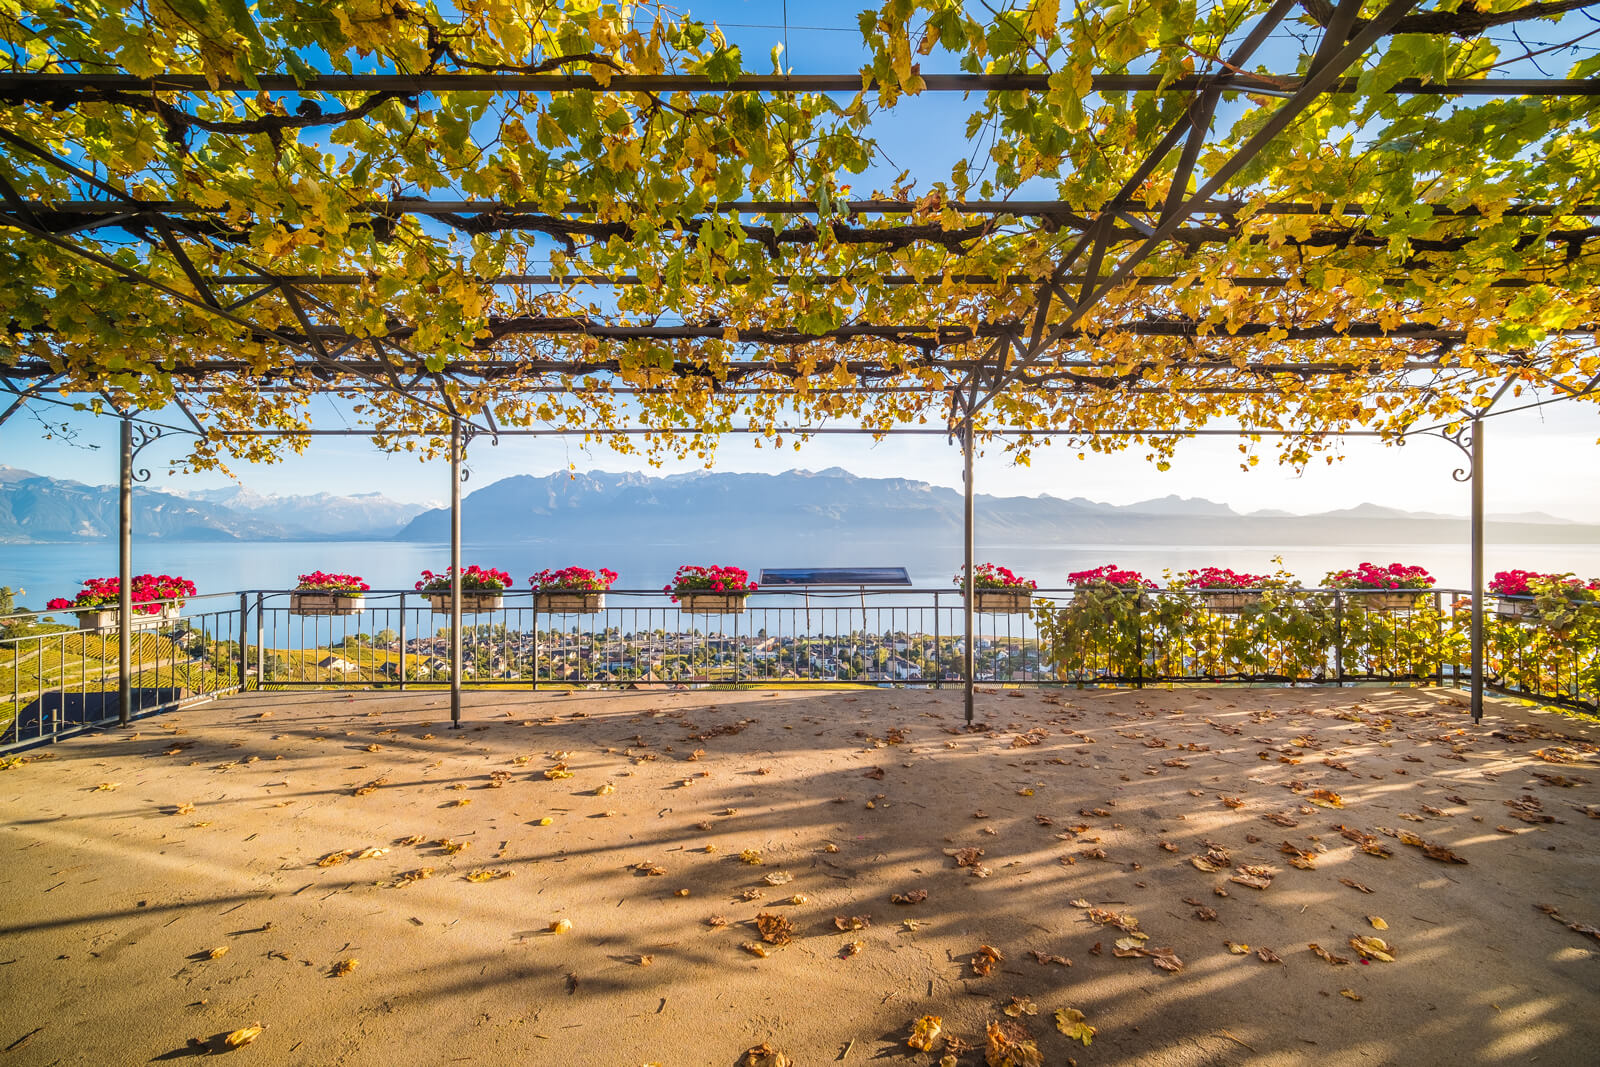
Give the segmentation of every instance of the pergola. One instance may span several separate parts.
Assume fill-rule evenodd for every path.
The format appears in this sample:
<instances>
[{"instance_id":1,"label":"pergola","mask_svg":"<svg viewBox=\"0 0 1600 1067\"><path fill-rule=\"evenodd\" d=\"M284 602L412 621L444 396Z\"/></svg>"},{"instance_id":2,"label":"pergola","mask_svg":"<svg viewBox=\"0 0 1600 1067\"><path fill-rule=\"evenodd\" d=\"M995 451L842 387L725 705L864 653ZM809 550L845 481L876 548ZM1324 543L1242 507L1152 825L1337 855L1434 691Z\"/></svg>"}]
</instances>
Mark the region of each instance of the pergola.
<instances>
[{"instance_id":1,"label":"pergola","mask_svg":"<svg viewBox=\"0 0 1600 1067\"><path fill-rule=\"evenodd\" d=\"M1543 72L1550 51L1587 49L1595 0L1480 5L1228 0L1207 7L1094 5L1063 19L1055 0L1028 0L976 19L953 0L894 0L861 18L865 65L849 74L750 73L722 33L662 8L462 4L448 16L400 2L354 16L295 1L261 14L237 3L188 18L167 7L79 15L36 4L2 23L10 59L0 71L0 248L9 276L0 384L14 395L0 422L33 401L62 402L122 416L122 624L127 630L135 418L145 438L163 427L141 412L171 408L199 466L266 457L331 432L452 457L452 564L459 569L460 464L474 435L583 434L626 448L708 452L718 435L934 432L959 440L966 460L966 557L971 577L974 447L994 436L1021 454L1053 435L1105 450L1142 442L1164 457L1186 435L1274 438L1298 464L1345 436L1442 436L1468 453L1473 507L1473 714L1482 714L1483 420L1510 396L1600 399L1600 231L1599 58L1581 58L1564 79ZM871 137L915 96L965 99L973 159L858 197L848 177L881 160ZM314 429L304 405L317 394L342 400L359 429ZM461 662L459 585L452 590L452 659ZM971 587L966 607L967 715L971 718ZM1561 44L1520 45L1530 26ZM1509 33L1522 49L1503 56L1494 37Z\"/></svg>"}]
</instances>

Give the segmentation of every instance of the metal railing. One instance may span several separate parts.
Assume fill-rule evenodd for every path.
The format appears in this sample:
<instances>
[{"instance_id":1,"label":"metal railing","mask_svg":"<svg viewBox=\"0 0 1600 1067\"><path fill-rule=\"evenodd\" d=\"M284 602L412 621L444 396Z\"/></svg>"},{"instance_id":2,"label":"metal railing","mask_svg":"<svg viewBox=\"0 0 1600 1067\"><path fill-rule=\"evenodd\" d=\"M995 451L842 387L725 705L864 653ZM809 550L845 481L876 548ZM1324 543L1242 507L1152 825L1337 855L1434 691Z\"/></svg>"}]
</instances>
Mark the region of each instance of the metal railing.
<instances>
[{"instance_id":1,"label":"metal railing","mask_svg":"<svg viewBox=\"0 0 1600 1067\"><path fill-rule=\"evenodd\" d=\"M0 617L0 751L51 741L119 720L123 706L119 662L121 636L116 624L99 628L51 627L38 624L45 617L70 616L69 611ZM130 715L137 717L178 708L188 703L239 690L241 664L239 643L245 600L239 593L196 596L184 602L163 602L157 615L135 615L129 642L130 675L129 679Z\"/></svg>"},{"instance_id":2,"label":"metal railing","mask_svg":"<svg viewBox=\"0 0 1600 1067\"><path fill-rule=\"evenodd\" d=\"M974 680L979 683L1037 685L1460 683L1468 674L1469 592L1429 589L1395 608L1381 608L1359 591L1301 589L1245 591L1232 602L1198 590L1153 590L1135 594L1062 589L1037 591L1030 613L974 615ZM568 614L540 611L530 590L506 591L494 611L464 615L462 684L477 687L838 684L932 686L963 685L963 599L957 589L762 590L749 596L744 614L688 614L658 590L611 590L597 613ZM139 619L130 642L132 715L148 714L245 688L439 686L450 680L449 614L434 611L428 595L406 590L369 591L353 615L297 615L290 590L216 594L188 599L176 619ZM27 616L0 618L0 750L40 743L119 719L118 632L30 626ZM1501 691L1591 711L1600 708L1600 606L1585 606L1565 628L1495 616L1491 597L1486 618L1486 679Z\"/></svg>"}]
</instances>

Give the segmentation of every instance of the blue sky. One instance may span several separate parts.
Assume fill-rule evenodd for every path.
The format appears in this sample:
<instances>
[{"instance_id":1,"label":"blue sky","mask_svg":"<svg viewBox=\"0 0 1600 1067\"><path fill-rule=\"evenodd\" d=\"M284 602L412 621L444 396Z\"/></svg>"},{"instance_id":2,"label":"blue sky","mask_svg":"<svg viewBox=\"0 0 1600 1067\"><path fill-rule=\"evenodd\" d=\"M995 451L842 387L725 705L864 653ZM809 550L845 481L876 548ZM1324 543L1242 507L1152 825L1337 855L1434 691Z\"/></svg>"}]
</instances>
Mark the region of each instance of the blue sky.
<instances>
[{"instance_id":1,"label":"blue sky","mask_svg":"<svg viewBox=\"0 0 1600 1067\"><path fill-rule=\"evenodd\" d=\"M1467 491L1449 478L1461 457L1438 440L1419 440L1400 450L1369 440L1349 440L1339 463L1297 473L1277 466L1269 444L1257 469L1241 473L1236 443L1225 438L1187 441L1169 472L1158 472L1138 448L1113 456L1091 454L1083 461L1060 445L1040 450L1030 467L1011 466L995 449L979 462L979 490L999 494L1081 496L1120 503L1173 493L1222 500L1242 510L1276 508L1305 513L1369 502L1417 510L1465 513ZM1578 401L1494 420L1489 444L1488 489L1492 512L1544 511L1600 523L1600 406ZM262 492L381 492L401 500L437 501L449 493L445 465L378 453L365 438L323 439L280 464L238 467L241 482ZM754 471L839 466L863 475L912 477L943 485L960 485L960 454L941 438L896 438L875 444L867 438L833 437L810 441L801 452L755 448L750 438L731 437L719 449L716 469ZM62 408L40 407L37 419L21 413L0 427L0 463L94 484L115 481L115 422L72 416ZM928 182L947 176L952 160L971 151L961 134L967 107L953 94L931 94L897 108L896 122L875 128L885 160L856 186L863 195L905 168ZM813 0L789 5L786 62L801 73L855 70L862 58L855 17L865 0ZM563 469L648 470L647 464L598 446L585 451L577 440L523 439L476 445L471 457L475 486L516 472L541 474ZM783 0L721 0L691 5L698 17L717 20L743 49L747 68L765 71L767 51L783 39ZM197 489L226 483L216 474L167 477L166 468L180 447L163 441L141 457L160 485ZM1285 32L1263 55L1264 63L1291 66L1296 42ZM58 424L67 415L76 440L48 439L40 418ZM340 414L324 404L317 425L343 426ZM662 468L669 472L700 469L694 460Z\"/></svg>"}]
</instances>

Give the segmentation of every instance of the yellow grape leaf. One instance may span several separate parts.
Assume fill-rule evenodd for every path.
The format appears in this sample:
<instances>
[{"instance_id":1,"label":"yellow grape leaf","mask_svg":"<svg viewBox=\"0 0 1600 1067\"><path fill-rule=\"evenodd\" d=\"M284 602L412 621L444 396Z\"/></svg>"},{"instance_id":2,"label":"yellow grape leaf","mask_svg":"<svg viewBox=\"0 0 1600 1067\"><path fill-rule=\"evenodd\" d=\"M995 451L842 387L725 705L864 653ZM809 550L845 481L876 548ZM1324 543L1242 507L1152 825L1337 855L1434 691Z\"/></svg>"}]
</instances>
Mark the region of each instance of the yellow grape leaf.
<instances>
[{"instance_id":1,"label":"yellow grape leaf","mask_svg":"<svg viewBox=\"0 0 1600 1067\"><path fill-rule=\"evenodd\" d=\"M1071 1008L1062 1008L1055 1013L1056 1028L1069 1039L1079 1041L1086 1046L1090 1045L1097 1029L1086 1022L1086 1016L1081 1011Z\"/></svg>"},{"instance_id":2,"label":"yellow grape leaf","mask_svg":"<svg viewBox=\"0 0 1600 1067\"><path fill-rule=\"evenodd\" d=\"M1379 930L1388 930L1388 924L1381 917L1368 915L1367 919L1373 928Z\"/></svg>"},{"instance_id":3,"label":"yellow grape leaf","mask_svg":"<svg viewBox=\"0 0 1600 1067\"><path fill-rule=\"evenodd\" d=\"M1004 1006L1003 1010L1006 1015L1016 1018L1026 1015L1037 1015L1037 1007L1027 995L1012 996L1009 1003Z\"/></svg>"},{"instance_id":4,"label":"yellow grape leaf","mask_svg":"<svg viewBox=\"0 0 1600 1067\"><path fill-rule=\"evenodd\" d=\"M1375 959L1384 962L1395 962L1394 951L1383 939L1370 936L1353 936L1348 939L1348 944L1364 957Z\"/></svg>"},{"instance_id":5,"label":"yellow grape leaf","mask_svg":"<svg viewBox=\"0 0 1600 1067\"><path fill-rule=\"evenodd\" d=\"M265 1029L259 1022L250 1026L244 1027L231 1032L224 1038L224 1045L230 1049L239 1048L256 1040Z\"/></svg>"},{"instance_id":6,"label":"yellow grape leaf","mask_svg":"<svg viewBox=\"0 0 1600 1067\"><path fill-rule=\"evenodd\" d=\"M940 1037L942 1029L942 1017L935 1015L926 1015L913 1023L911 1033L906 1042L910 1048L925 1051L934 1051L934 1042Z\"/></svg>"},{"instance_id":7,"label":"yellow grape leaf","mask_svg":"<svg viewBox=\"0 0 1600 1067\"><path fill-rule=\"evenodd\" d=\"M535 821L537 826L548 826L553 824L553 818L548 816L544 816Z\"/></svg>"}]
</instances>

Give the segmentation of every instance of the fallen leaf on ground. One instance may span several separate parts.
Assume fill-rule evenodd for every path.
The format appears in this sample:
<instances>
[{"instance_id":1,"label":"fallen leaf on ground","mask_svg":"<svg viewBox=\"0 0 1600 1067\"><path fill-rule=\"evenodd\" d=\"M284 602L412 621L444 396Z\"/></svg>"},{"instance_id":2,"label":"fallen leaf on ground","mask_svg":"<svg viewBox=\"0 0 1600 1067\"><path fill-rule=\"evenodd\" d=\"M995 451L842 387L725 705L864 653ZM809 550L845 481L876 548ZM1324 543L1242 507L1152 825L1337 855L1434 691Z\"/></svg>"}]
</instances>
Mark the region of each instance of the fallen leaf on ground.
<instances>
[{"instance_id":1,"label":"fallen leaf on ground","mask_svg":"<svg viewBox=\"0 0 1600 1067\"><path fill-rule=\"evenodd\" d=\"M1301 869L1315 869L1316 853L1301 849L1289 842L1285 841L1280 845L1280 852L1289 856L1291 865Z\"/></svg>"},{"instance_id":2,"label":"fallen leaf on ground","mask_svg":"<svg viewBox=\"0 0 1600 1067\"><path fill-rule=\"evenodd\" d=\"M1338 994L1356 1002L1363 1000L1362 996L1349 989L1340 989Z\"/></svg>"},{"instance_id":3,"label":"fallen leaf on ground","mask_svg":"<svg viewBox=\"0 0 1600 1067\"><path fill-rule=\"evenodd\" d=\"M558 920L554 920L549 923L547 927L548 932L556 934L564 934L568 932L572 929L572 924L569 919L563 918Z\"/></svg>"},{"instance_id":4,"label":"fallen leaf on ground","mask_svg":"<svg viewBox=\"0 0 1600 1067\"><path fill-rule=\"evenodd\" d=\"M1378 960L1384 962L1395 962L1392 948L1383 939L1370 936L1358 935L1348 938L1348 944L1364 957Z\"/></svg>"},{"instance_id":5,"label":"fallen leaf on ground","mask_svg":"<svg viewBox=\"0 0 1600 1067\"><path fill-rule=\"evenodd\" d=\"M381 847L368 847L355 854L354 859L373 859L380 858L388 854L389 849Z\"/></svg>"},{"instance_id":6,"label":"fallen leaf on ground","mask_svg":"<svg viewBox=\"0 0 1600 1067\"><path fill-rule=\"evenodd\" d=\"M833 920L836 928L842 931L851 931L863 929L870 926L870 916L862 915L849 917L836 915Z\"/></svg>"},{"instance_id":7,"label":"fallen leaf on ground","mask_svg":"<svg viewBox=\"0 0 1600 1067\"><path fill-rule=\"evenodd\" d=\"M1388 930L1388 924L1381 917L1370 915L1366 919L1374 929L1381 930Z\"/></svg>"},{"instance_id":8,"label":"fallen leaf on ground","mask_svg":"<svg viewBox=\"0 0 1600 1067\"><path fill-rule=\"evenodd\" d=\"M895 904L904 905L913 905L925 901L929 892L925 889L916 889L901 893L891 894L890 901Z\"/></svg>"},{"instance_id":9,"label":"fallen leaf on ground","mask_svg":"<svg viewBox=\"0 0 1600 1067\"><path fill-rule=\"evenodd\" d=\"M223 1043L229 1049L239 1048L252 1042L262 1034L265 1028L259 1023L235 1030L225 1036Z\"/></svg>"},{"instance_id":10,"label":"fallen leaf on ground","mask_svg":"<svg viewBox=\"0 0 1600 1067\"><path fill-rule=\"evenodd\" d=\"M1247 874L1237 874L1230 876L1229 881L1259 890L1264 890L1270 887L1273 881L1270 876Z\"/></svg>"},{"instance_id":11,"label":"fallen leaf on ground","mask_svg":"<svg viewBox=\"0 0 1600 1067\"><path fill-rule=\"evenodd\" d=\"M1055 1013L1056 1028L1070 1040L1080 1041L1084 1046L1090 1045L1097 1029L1086 1022L1086 1017L1083 1012L1072 1008L1062 1008Z\"/></svg>"},{"instance_id":12,"label":"fallen leaf on ground","mask_svg":"<svg viewBox=\"0 0 1600 1067\"><path fill-rule=\"evenodd\" d=\"M786 945L792 941L796 929L786 917L773 913L759 913L756 918L755 923L764 941L776 945Z\"/></svg>"},{"instance_id":13,"label":"fallen leaf on ground","mask_svg":"<svg viewBox=\"0 0 1600 1067\"><path fill-rule=\"evenodd\" d=\"M743 849L739 855L739 859L744 863L750 865L760 865L764 862L760 851L756 849Z\"/></svg>"},{"instance_id":14,"label":"fallen leaf on ground","mask_svg":"<svg viewBox=\"0 0 1600 1067\"><path fill-rule=\"evenodd\" d=\"M1307 799L1312 804L1326 808L1342 808L1344 804L1341 796L1333 791L1325 789L1315 789Z\"/></svg>"},{"instance_id":15,"label":"fallen leaf on ground","mask_svg":"<svg viewBox=\"0 0 1600 1067\"><path fill-rule=\"evenodd\" d=\"M229 951L229 946L224 945L213 948L207 952L207 958L214 960L219 959Z\"/></svg>"},{"instance_id":16,"label":"fallen leaf on ground","mask_svg":"<svg viewBox=\"0 0 1600 1067\"><path fill-rule=\"evenodd\" d=\"M352 856L352 850L347 849L329 853L318 860L316 865L324 868L342 864Z\"/></svg>"},{"instance_id":17,"label":"fallen leaf on ground","mask_svg":"<svg viewBox=\"0 0 1600 1067\"><path fill-rule=\"evenodd\" d=\"M935 1042L940 1036L942 1029L942 1017L934 1015L925 1015L912 1024L912 1031L906 1042L910 1048L923 1051L933 1051Z\"/></svg>"},{"instance_id":18,"label":"fallen leaf on ground","mask_svg":"<svg viewBox=\"0 0 1600 1067\"><path fill-rule=\"evenodd\" d=\"M992 973L995 964L1003 961L1005 957L999 950L987 945L981 945L978 953L971 958L970 965L977 976L987 976Z\"/></svg>"},{"instance_id":19,"label":"fallen leaf on ground","mask_svg":"<svg viewBox=\"0 0 1600 1067\"><path fill-rule=\"evenodd\" d=\"M986 1029L987 1046L985 1052L985 1063L990 1067L1043 1067L1044 1061L1036 1043L1019 1024L1007 1022L989 1022Z\"/></svg>"},{"instance_id":20,"label":"fallen leaf on ground","mask_svg":"<svg viewBox=\"0 0 1600 1067\"><path fill-rule=\"evenodd\" d=\"M778 886L786 884L792 880L793 876L787 872L773 872L766 875L763 880L766 885L771 886Z\"/></svg>"},{"instance_id":21,"label":"fallen leaf on ground","mask_svg":"<svg viewBox=\"0 0 1600 1067\"><path fill-rule=\"evenodd\" d=\"M770 951L761 942L748 941L741 944L741 948L745 951L760 958L766 958L770 956Z\"/></svg>"},{"instance_id":22,"label":"fallen leaf on ground","mask_svg":"<svg viewBox=\"0 0 1600 1067\"><path fill-rule=\"evenodd\" d=\"M350 958L337 962L332 968L330 972L331 976L336 977L341 977L349 975L359 964L359 960L354 958Z\"/></svg>"},{"instance_id":23,"label":"fallen leaf on ground","mask_svg":"<svg viewBox=\"0 0 1600 1067\"><path fill-rule=\"evenodd\" d=\"M1257 956L1262 962L1269 963L1283 963L1282 958L1271 949L1264 947L1259 947L1256 951Z\"/></svg>"},{"instance_id":24,"label":"fallen leaf on ground","mask_svg":"<svg viewBox=\"0 0 1600 1067\"><path fill-rule=\"evenodd\" d=\"M1072 966L1071 960L1063 956L1042 952L1038 950L1028 950L1028 954L1034 958L1035 962L1041 965L1054 964L1064 966Z\"/></svg>"},{"instance_id":25,"label":"fallen leaf on ground","mask_svg":"<svg viewBox=\"0 0 1600 1067\"><path fill-rule=\"evenodd\" d=\"M1352 880L1348 878L1341 878L1339 883L1363 893L1370 894L1375 891L1361 883Z\"/></svg>"},{"instance_id":26,"label":"fallen leaf on ground","mask_svg":"<svg viewBox=\"0 0 1600 1067\"><path fill-rule=\"evenodd\" d=\"M1012 997L1009 1003L1004 1006L1003 1010L1006 1015L1016 1018L1026 1015L1037 1015L1037 1007L1028 995L1017 995Z\"/></svg>"},{"instance_id":27,"label":"fallen leaf on ground","mask_svg":"<svg viewBox=\"0 0 1600 1067\"><path fill-rule=\"evenodd\" d=\"M772 1048L769 1043L763 1042L762 1044L746 1050L736 1067L793 1067L793 1061L785 1054Z\"/></svg>"},{"instance_id":28,"label":"fallen leaf on ground","mask_svg":"<svg viewBox=\"0 0 1600 1067\"><path fill-rule=\"evenodd\" d=\"M394 846L406 847L421 845L427 840L423 835L411 835L394 840Z\"/></svg>"},{"instance_id":29,"label":"fallen leaf on ground","mask_svg":"<svg viewBox=\"0 0 1600 1067\"><path fill-rule=\"evenodd\" d=\"M840 950L839 954L841 958L847 958L858 954L865 948L866 942L862 940L857 940L845 944Z\"/></svg>"},{"instance_id":30,"label":"fallen leaf on ground","mask_svg":"<svg viewBox=\"0 0 1600 1067\"><path fill-rule=\"evenodd\" d=\"M1347 958L1333 954L1314 942L1308 945L1309 950L1322 959L1330 964L1339 965L1348 965L1351 961Z\"/></svg>"},{"instance_id":31,"label":"fallen leaf on ground","mask_svg":"<svg viewBox=\"0 0 1600 1067\"><path fill-rule=\"evenodd\" d=\"M1237 955L1244 955L1249 953L1250 949L1250 945L1226 941L1224 943L1230 953Z\"/></svg>"},{"instance_id":32,"label":"fallen leaf on ground","mask_svg":"<svg viewBox=\"0 0 1600 1067\"><path fill-rule=\"evenodd\" d=\"M968 848L944 849L944 854L954 858L957 867L963 867L974 868L980 866L979 861L985 854L983 848L967 847Z\"/></svg>"},{"instance_id":33,"label":"fallen leaf on ground","mask_svg":"<svg viewBox=\"0 0 1600 1067\"><path fill-rule=\"evenodd\" d=\"M513 872L507 869L493 868L481 868L469 872L464 876L469 882L480 883L506 878L513 877Z\"/></svg>"}]
</instances>

